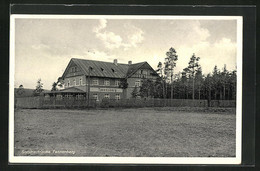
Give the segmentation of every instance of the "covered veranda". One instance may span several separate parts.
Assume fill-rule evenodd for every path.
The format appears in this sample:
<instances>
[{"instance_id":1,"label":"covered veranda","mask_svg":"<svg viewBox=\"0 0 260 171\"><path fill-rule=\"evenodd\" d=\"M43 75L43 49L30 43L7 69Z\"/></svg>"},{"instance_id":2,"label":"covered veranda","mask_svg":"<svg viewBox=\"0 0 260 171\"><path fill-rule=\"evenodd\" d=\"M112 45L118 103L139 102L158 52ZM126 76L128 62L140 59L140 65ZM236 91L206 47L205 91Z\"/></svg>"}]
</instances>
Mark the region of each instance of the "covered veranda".
<instances>
[{"instance_id":1,"label":"covered veranda","mask_svg":"<svg viewBox=\"0 0 260 171\"><path fill-rule=\"evenodd\" d=\"M68 99L76 99L81 100L86 99L87 95L86 97L87 93L86 92L80 89L74 87L70 87L68 88L56 91L52 91L44 92L44 99L46 100L53 99L57 100Z\"/></svg>"}]
</instances>

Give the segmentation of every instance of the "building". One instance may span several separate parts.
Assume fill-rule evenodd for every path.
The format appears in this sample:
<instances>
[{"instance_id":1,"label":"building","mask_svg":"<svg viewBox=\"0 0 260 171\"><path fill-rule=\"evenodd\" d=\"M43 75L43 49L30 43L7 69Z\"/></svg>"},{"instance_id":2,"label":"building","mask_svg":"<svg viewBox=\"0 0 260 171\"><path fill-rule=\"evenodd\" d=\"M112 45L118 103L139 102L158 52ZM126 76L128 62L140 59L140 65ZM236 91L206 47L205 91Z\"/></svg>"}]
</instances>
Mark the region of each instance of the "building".
<instances>
[{"instance_id":1,"label":"building","mask_svg":"<svg viewBox=\"0 0 260 171\"><path fill-rule=\"evenodd\" d=\"M69 97L76 96L77 98L88 97L88 92L90 92L89 97L91 99L101 100L104 98L114 99L131 98L131 94L135 87L141 87L142 79L147 78L154 80L159 77L157 73L154 70L147 62L143 62L134 64L130 61L126 64L118 63L117 58L112 62L108 62L89 60L82 59L72 58L66 68L63 74L60 79L62 80L64 86L62 90L58 91L54 91L46 93L47 96L56 96L57 98L66 96ZM125 82L129 85L126 87L122 88L122 83Z\"/></svg>"}]
</instances>

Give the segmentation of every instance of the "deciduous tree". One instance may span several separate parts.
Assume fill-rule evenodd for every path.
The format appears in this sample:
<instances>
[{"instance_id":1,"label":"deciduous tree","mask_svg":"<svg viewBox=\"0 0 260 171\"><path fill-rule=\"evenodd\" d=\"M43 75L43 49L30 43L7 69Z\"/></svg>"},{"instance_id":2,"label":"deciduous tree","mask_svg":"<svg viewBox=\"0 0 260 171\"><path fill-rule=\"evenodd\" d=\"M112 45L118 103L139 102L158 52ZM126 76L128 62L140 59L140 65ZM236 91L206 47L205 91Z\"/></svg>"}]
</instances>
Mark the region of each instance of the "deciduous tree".
<instances>
[{"instance_id":1,"label":"deciduous tree","mask_svg":"<svg viewBox=\"0 0 260 171\"><path fill-rule=\"evenodd\" d=\"M23 85L20 85L18 89L17 90L17 94L20 96L24 94L25 93Z\"/></svg>"},{"instance_id":2,"label":"deciduous tree","mask_svg":"<svg viewBox=\"0 0 260 171\"><path fill-rule=\"evenodd\" d=\"M154 97L154 84L152 80L150 79L144 79L143 78L142 83L140 87L140 91L138 92L140 92L140 96L143 97Z\"/></svg>"},{"instance_id":3,"label":"deciduous tree","mask_svg":"<svg viewBox=\"0 0 260 171\"><path fill-rule=\"evenodd\" d=\"M131 93L132 97L133 98L137 98L135 97L139 96L139 94L137 86L135 86L133 92Z\"/></svg>"}]
</instances>

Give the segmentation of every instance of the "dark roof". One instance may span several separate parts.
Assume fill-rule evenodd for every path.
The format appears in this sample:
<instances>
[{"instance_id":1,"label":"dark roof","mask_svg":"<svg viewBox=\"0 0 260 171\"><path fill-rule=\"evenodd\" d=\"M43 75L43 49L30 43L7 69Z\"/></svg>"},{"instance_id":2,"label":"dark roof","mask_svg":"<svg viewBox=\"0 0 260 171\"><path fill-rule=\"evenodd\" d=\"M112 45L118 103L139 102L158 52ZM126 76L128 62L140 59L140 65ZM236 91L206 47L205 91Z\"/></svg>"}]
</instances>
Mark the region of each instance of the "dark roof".
<instances>
[{"instance_id":1,"label":"dark roof","mask_svg":"<svg viewBox=\"0 0 260 171\"><path fill-rule=\"evenodd\" d=\"M148 62L140 62L142 63L131 64L128 69L126 76L126 77L130 77L132 75L140 68L146 63Z\"/></svg>"},{"instance_id":2,"label":"dark roof","mask_svg":"<svg viewBox=\"0 0 260 171\"><path fill-rule=\"evenodd\" d=\"M65 93L86 93L84 91L78 88L74 87L68 87L70 88L66 88L61 90L55 91L50 91L44 93L46 94L50 94Z\"/></svg>"},{"instance_id":3,"label":"dark roof","mask_svg":"<svg viewBox=\"0 0 260 171\"><path fill-rule=\"evenodd\" d=\"M114 63L99 61L89 60L72 58L71 61L72 61L78 66L79 66L85 75L88 75L88 68L91 67L92 69L90 73L90 76L102 77L119 78L124 78L126 73L128 69L128 65L126 64L122 64L118 63L116 66Z\"/></svg>"},{"instance_id":4,"label":"dark roof","mask_svg":"<svg viewBox=\"0 0 260 171\"><path fill-rule=\"evenodd\" d=\"M77 65L80 68L84 75L89 75L89 67L93 68L92 69L90 73L90 76L95 77L100 77L119 78L124 78L129 77L133 74L141 67L145 64L149 65L150 66L147 62L143 62L129 65L130 64L123 64L119 63L115 64L111 62L98 61L94 60L88 60L84 59L72 58L69 63L64 73L63 74L62 78L64 78L70 65L73 63Z\"/></svg>"}]
</instances>

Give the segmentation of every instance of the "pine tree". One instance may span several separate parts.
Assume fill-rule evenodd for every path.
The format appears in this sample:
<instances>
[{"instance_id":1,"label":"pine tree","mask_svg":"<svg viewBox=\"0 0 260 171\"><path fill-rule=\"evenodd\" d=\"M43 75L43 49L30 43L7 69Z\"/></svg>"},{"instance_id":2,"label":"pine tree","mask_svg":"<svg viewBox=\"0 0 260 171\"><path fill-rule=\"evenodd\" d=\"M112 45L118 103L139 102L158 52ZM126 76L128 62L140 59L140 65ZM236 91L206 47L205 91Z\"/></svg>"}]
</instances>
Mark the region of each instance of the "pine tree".
<instances>
[{"instance_id":1,"label":"pine tree","mask_svg":"<svg viewBox=\"0 0 260 171\"><path fill-rule=\"evenodd\" d=\"M214 92L214 99L217 100L218 98L219 87L221 83L220 82L220 72L217 67L216 64L215 66L212 73L213 74L212 77Z\"/></svg>"},{"instance_id":2,"label":"pine tree","mask_svg":"<svg viewBox=\"0 0 260 171\"><path fill-rule=\"evenodd\" d=\"M194 53L193 53L192 57L191 57L189 62L188 65L187 69L186 69L192 79L192 98L194 101L195 97L195 76L197 72L198 72L200 67L199 63L200 57L196 57Z\"/></svg>"},{"instance_id":3,"label":"pine tree","mask_svg":"<svg viewBox=\"0 0 260 171\"><path fill-rule=\"evenodd\" d=\"M37 83L36 88L34 91L34 95L37 96L41 95L39 94L43 91L42 87L43 89L43 83L41 83L41 79L38 79Z\"/></svg>"},{"instance_id":4,"label":"pine tree","mask_svg":"<svg viewBox=\"0 0 260 171\"><path fill-rule=\"evenodd\" d=\"M57 91L59 89L57 87L58 83L57 82L53 82L51 91Z\"/></svg>"},{"instance_id":5,"label":"pine tree","mask_svg":"<svg viewBox=\"0 0 260 171\"><path fill-rule=\"evenodd\" d=\"M202 71L201 67L199 67L197 73L195 75L196 84L196 88L198 91L198 99L201 99L201 88L203 81Z\"/></svg>"},{"instance_id":6,"label":"pine tree","mask_svg":"<svg viewBox=\"0 0 260 171\"><path fill-rule=\"evenodd\" d=\"M158 74L160 77L160 81L162 85L162 97L165 98L166 98L165 91L165 78L163 74L163 69L164 69L162 64L160 61L157 66L157 70L156 70ZM157 83L157 88L159 86Z\"/></svg>"},{"instance_id":7,"label":"pine tree","mask_svg":"<svg viewBox=\"0 0 260 171\"><path fill-rule=\"evenodd\" d=\"M223 94L222 99L225 100L226 100L226 88L228 80L228 72L226 68L226 64L225 64L223 69L221 73L221 81L223 88Z\"/></svg>"},{"instance_id":8,"label":"pine tree","mask_svg":"<svg viewBox=\"0 0 260 171\"><path fill-rule=\"evenodd\" d=\"M161 78L157 78L154 84L154 98L164 98L164 85L163 87L164 83L163 85L162 80Z\"/></svg>"},{"instance_id":9,"label":"pine tree","mask_svg":"<svg viewBox=\"0 0 260 171\"><path fill-rule=\"evenodd\" d=\"M211 96L211 92L213 83L212 77L209 73L205 78L204 84L205 88L206 93L205 91L205 93L207 97L208 103L208 107L210 107Z\"/></svg>"},{"instance_id":10,"label":"pine tree","mask_svg":"<svg viewBox=\"0 0 260 171\"><path fill-rule=\"evenodd\" d=\"M178 60L178 56L175 49L171 47L167 53L166 51L165 66L165 75L167 79L165 80L170 80L171 90L171 100L173 97L173 77L174 69L176 66L176 61Z\"/></svg>"}]
</instances>

